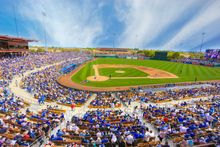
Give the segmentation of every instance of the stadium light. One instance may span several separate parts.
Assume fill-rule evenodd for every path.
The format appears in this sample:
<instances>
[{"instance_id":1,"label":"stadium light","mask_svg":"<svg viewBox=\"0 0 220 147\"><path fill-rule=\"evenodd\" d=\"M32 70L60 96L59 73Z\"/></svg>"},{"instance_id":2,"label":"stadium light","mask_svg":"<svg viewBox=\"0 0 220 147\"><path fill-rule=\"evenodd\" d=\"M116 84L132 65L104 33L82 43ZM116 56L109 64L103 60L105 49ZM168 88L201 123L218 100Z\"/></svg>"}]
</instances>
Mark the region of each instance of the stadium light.
<instances>
[{"instance_id":1,"label":"stadium light","mask_svg":"<svg viewBox=\"0 0 220 147\"><path fill-rule=\"evenodd\" d=\"M203 32L202 35L202 39L200 48L200 52L202 52L203 42L204 42L205 32Z\"/></svg>"},{"instance_id":2,"label":"stadium light","mask_svg":"<svg viewBox=\"0 0 220 147\"><path fill-rule=\"evenodd\" d=\"M46 23L45 19L46 21L46 16L47 16L45 12L46 11L41 11L43 18L43 23L41 23L45 26L43 27L44 35L45 47L45 51L47 51L47 41L46 28Z\"/></svg>"},{"instance_id":3,"label":"stadium light","mask_svg":"<svg viewBox=\"0 0 220 147\"><path fill-rule=\"evenodd\" d=\"M113 55L115 51L115 33L113 33Z\"/></svg>"},{"instance_id":4,"label":"stadium light","mask_svg":"<svg viewBox=\"0 0 220 147\"><path fill-rule=\"evenodd\" d=\"M16 32L17 37L19 37L19 33L18 29L17 18L15 11L15 6L14 2L12 2L13 12L14 20Z\"/></svg>"},{"instance_id":5,"label":"stadium light","mask_svg":"<svg viewBox=\"0 0 220 147\"><path fill-rule=\"evenodd\" d=\"M115 49L115 33L112 33L113 38L112 41L112 49L113 47L112 51L114 55Z\"/></svg>"}]
</instances>

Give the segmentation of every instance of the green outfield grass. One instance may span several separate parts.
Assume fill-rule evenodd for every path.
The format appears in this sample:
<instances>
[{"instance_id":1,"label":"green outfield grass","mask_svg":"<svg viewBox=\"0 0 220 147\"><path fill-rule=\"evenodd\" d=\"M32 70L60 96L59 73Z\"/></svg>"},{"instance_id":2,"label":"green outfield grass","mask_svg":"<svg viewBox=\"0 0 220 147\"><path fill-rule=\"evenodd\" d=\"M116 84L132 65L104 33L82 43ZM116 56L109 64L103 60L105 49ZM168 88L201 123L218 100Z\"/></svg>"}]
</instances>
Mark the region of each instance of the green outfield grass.
<instances>
[{"instance_id":1,"label":"green outfield grass","mask_svg":"<svg viewBox=\"0 0 220 147\"><path fill-rule=\"evenodd\" d=\"M86 84L87 86L104 87L122 86L141 85L168 83L188 82L193 81L197 78L197 81L216 80L220 80L220 68L207 67L203 66L186 64L165 61L151 60L140 60L122 59L102 58L98 58L98 59L92 62L87 64L79 71L73 76L72 75L72 80L75 82L80 83L85 80L88 76L92 76L94 75L94 71L92 67L93 64L118 64L135 65L156 68L167 71L174 74L178 76L180 78L170 79L111 79L106 81L100 82L91 82L91 81Z\"/></svg>"},{"instance_id":2,"label":"green outfield grass","mask_svg":"<svg viewBox=\"0 0 220 147\"><path fill-rule=\"evenodd\" d=\"M100 68L99 70L99 74L103 76L107 76L111 75L113 77L145 77L149 75L139 70L132 68ZM115 71L124 71L124 73L118 73Z\"/></svg>"}]
</instances>

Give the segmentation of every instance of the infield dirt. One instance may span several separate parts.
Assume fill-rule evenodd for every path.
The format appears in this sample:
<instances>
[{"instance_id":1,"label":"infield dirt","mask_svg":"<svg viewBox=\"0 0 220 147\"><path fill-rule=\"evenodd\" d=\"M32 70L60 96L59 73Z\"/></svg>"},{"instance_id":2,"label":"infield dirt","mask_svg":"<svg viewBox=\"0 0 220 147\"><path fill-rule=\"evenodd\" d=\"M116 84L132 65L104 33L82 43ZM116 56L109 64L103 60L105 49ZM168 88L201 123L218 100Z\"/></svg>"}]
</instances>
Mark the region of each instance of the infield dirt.
<instances>
[{"instance_id":1,"label":"infield dirt","mask_svg":"<svg viewBox=\"0 0 220 147\"><path fill-rule=\"evenodd\" d=\"M92 81L104 81L109 80L109 77L105 76L100 76L99 71L100 68L120 68L118 69L127 68L133 68L141 71L149 75L150 76L142 77L112 77L112 79L139 79L143 78L145 79L147 78L152 79L169 78L177 78L179 77L175 75L166 71L165 71L159 69L146 67L142 66L130 65L110 64L99 64L97 65L93 65L93 68L95 72L95 74L96 75L87 77L87 80Z\"/></svg>"}]
</instances>

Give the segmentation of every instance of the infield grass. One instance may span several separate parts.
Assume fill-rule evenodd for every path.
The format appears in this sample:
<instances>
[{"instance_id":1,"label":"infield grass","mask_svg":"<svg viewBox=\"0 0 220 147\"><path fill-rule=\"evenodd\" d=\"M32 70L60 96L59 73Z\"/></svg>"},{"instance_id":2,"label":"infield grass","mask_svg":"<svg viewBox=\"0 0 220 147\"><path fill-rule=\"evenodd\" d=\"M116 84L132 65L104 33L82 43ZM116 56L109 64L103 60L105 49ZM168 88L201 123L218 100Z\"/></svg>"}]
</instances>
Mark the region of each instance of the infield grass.
<instances>
[{"instance_id":1,"label":"infield grass","mask_svg":"<svg viewBox=\"0 0 220 147\"><path fill-rule=\"evenodd\" d=\"M107 78L110 74L113 77L145 77L149 75L139 70L132 68L100 68L99 70L99 74L103 76L107 76ZM116 71L121 71L124 73L119 73Z\"/></svg>"},{"instance_id":2,"label":"infield grass","mask_svg":"<svg viewBox=\"0 0 220 147\"><path fill-rule=\"evenodd\" d=\"M180 78L168 79L111 79L106 81L100 82L93 82L89 81L89 82L85 84L88 86L103 87L124 86L140 85L157 84L168 83L189 82L194 82L197 77L197 81L216 80L220 80L220 68L206 67L204 66L187 64L172 62L167 61L149 60L142 60L122 59L102 58L98 58L98 59L87 64L73 76L72 75L72 80L75 82L80 83L85 80L86 80L88 76L92 76L94 75L94 71L92 67L92 65L97 64L119 64L134 65L150 67L160 69L174 74L178 76Z\"/></svg>"}]
</instances>

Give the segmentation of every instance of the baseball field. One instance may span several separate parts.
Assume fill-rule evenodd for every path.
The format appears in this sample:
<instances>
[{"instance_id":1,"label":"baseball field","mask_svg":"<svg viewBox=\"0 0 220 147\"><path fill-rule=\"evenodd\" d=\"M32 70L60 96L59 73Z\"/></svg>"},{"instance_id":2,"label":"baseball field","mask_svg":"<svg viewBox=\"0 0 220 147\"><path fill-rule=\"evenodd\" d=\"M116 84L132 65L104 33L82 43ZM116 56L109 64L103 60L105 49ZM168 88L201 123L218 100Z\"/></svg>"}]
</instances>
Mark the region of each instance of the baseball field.
<instances>
[{"instance_id":1,"label":"baseball field","mask_svg":"<svg viewBox=\"0 0 220 147\"><path fill-rule=\"evenodd\" d=\"M156 84L169 83L188 82L201 81L216 80L220 80L220 68L207 67L203 66L195 65L164 61L152 60L143 60L121 59L103 58L99 58L87 63L74 72L69 75L73 83L76 83L84 86L97 87L109 87L132 86L143 85Z\"/></svg>"}]
</instances>

